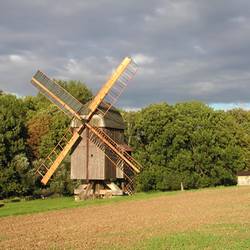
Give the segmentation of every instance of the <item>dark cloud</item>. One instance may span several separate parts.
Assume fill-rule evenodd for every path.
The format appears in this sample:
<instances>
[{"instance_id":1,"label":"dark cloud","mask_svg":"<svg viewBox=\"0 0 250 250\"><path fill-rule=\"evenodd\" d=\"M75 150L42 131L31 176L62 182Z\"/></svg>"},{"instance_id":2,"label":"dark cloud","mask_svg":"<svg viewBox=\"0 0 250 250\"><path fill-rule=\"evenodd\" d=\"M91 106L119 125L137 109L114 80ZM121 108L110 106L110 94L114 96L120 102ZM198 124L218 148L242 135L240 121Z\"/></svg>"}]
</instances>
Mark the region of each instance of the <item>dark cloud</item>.
<instances>
[{"instance_id":1,"label":"dark cloud","mask_svg":"<svg viewBox=\"0 0 250 250\"><path fill-rule=\"evenodd\" d=\"M34 1L28 0L20 1L14 0L6 1L0 0L0 89L22 95L33 94L37 92L29 83L31 76L38 68L55 78L83 80L94 91L98 90L116 65L127 55L134 57L140 67L138 74L120 100L120 105L126 107L141 107L153 102L165 101L173 103L179 101L198 99L208 103L221 102L249 102L250 90L250 56L250 2L246 0L197 1L193 0L123 1L106 0L86 1L52 1L46 0Z\"/></svg>"}]
</instances>

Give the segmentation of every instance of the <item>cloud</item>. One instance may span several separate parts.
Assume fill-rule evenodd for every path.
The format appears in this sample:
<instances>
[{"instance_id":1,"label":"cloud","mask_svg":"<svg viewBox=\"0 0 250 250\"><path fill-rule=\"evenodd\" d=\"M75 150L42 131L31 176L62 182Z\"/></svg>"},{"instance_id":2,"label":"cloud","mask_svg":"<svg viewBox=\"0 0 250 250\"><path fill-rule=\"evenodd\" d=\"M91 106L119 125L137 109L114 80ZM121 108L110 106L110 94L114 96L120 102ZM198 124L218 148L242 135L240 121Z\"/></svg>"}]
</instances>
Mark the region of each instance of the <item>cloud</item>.
<instances>
[{"instance_id":1,"label":"cloud","mask_svg":"<svg viewBox=\"0 0 250 250\"><path fill-rule=\"evenodd\" d=\"M250 110L250 103L210 103L212 104L208 105L216 110L226 110L224 111L235 109L239 109Z\"/></svg>"},{"instance_id":2,"label":"cloud","mask_svg":"<svg viewBox=\"0 0 250 250\"><path fill-rule=\"evenodd\" d=\"M243 103L249 101L250 91L249 55L250 31L250 2L243 0L235 1L231 0L211 1L180 0L176 1L169 0L149 1L117 1L113 0L85 1L76 0L72 2L65 0L59 2L47 0L39 1L23 0L2 1L0 12L0 89L21 95L35 94L36 90L29 83L32 76L36 70L40 69L53 78L74 79L84 81L94 92L99 89L119 63L126 56L132 56L139 66L139 70L136 76L119 100L119 105L124 107L139 108L153 102L166 101L171 103L196 99L210 103L220 102L225 103Z\"/></svg>"},{"instance_id":3,"label":"cloud","mask_svg":"<svg viewBox=\"0 0 250 250\"><path fill-rule=\"evenodd\" d=\"M25 62L24 58L22 56L13 54L14 55L9 55L9 60L14 63L21 63Z\"/></svg>"},{"instance_id":4,"label":"cloud","mask_svg":"<svg viewBox=\"0 0 250 250\"><path fill-rule=\"evenodd\" d=\"M147 64L152 64L150 63L154 62L155 59L153 57L147 56L143 54L134 54L136 55L132 55L133 60L138 64L142 65Z\"/></svg>"},{"instance_id":5,"label":"cloud","mask_svg":"<svg viewBox=\"0 0 250 250\"><path fill-rule=\"evenodd\" d=\"M199 45L194 45L193 47L195 51L199 53L200 54L206 54L207 53L206 50Z\"/></svg>"}]
</instances>

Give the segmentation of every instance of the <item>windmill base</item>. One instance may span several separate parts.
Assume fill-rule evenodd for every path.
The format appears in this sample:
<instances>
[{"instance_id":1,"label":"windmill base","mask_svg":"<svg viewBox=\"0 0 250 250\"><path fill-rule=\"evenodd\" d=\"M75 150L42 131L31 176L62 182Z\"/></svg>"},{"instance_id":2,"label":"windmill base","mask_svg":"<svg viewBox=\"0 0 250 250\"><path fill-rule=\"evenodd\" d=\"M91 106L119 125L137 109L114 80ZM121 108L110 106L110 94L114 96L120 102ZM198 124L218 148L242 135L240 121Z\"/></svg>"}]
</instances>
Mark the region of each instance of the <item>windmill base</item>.
<instances>
[{"instance_id":1,"label":"windmill base","mask_svg":"<svg viewBox=\"0 0 250 250\"><path fill-rule=\"evenodd\" d=\"M123 182L120 187L116 184L114 182L104 181L92 180L88 182L88 183L80 185L77 189L74 190L75 199L76 201L81 200L91 199L100 198L110 198L113 196L121 196L127 193L125 193Z\"/></svg>"}]
</instances>

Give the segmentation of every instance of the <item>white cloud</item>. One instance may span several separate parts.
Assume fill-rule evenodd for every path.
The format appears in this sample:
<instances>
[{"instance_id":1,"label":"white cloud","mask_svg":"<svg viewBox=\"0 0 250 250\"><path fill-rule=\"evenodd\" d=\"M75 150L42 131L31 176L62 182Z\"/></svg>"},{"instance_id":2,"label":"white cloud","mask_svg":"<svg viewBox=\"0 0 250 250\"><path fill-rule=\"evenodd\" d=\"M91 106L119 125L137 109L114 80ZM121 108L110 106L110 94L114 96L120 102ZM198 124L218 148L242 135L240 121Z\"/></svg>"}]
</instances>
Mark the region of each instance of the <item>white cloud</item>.
<instances>
[{"instance_id":1,"label":"white cloud","mask_svg":"<svg viewBox=\"0 0 250 250\"><path fill-rule=\"evenodd\" d=\"M139 65L151 64L152 63L155 61L155 57L154 59L153 57L142 54L135 54L133 55L132 56L133 60Z\"/></svg>"},{"instance_id":2,"label":"white cloud","mask_svg":"<svg viewBox=\"0 0 250 250\"><path fill-rule=\"evenodd\" d=\"M166 8L164 8L160 7L162 8L156 8L155 13L159 15L165 15L166 13Z\"/></svg>"},{"instance_id":3,"label":"white cloud","mask_svg":"<svg viewBox=\"0 0 250 250\"><path fill-rule=\"evenodd\" d=\"M12 54L13 55L9 55L9 60L14 63L21 63L25 62L25 58L24 57L20 55Z\"/></svg>"},{"instance_id":4,"label":"white cloud","mask_svg":"<svg viewBox=\"0 0 250 250\"><path fill-rule=\"evenodd\" d=\"M123 107L124 110L128 112L136 112L141 110L141 108L131 107Z\"/></svg>"},{"instance_id":5,"label":"white cloud","mask_svg":"<svg viewBox=\"0 0 250 250\"><path fill-rule=\"evenodd\" d=\"M203 54L207 54L207 51L199 45L194 45L193 47L195 51L199 53L200 54L205 55Z\"/></svg>"},{"instance_id":6,"label":"white cloud","mask_svg":"<svg viewBox=\"0 0 250 250\"><path fill-rule=\"evenodd\" d=\"M197 10L197 6L191 1L163 1L162 5L158 7L155 8L153 12L148 13L144 18L144 21L149 23L150 24L154 23L157 26L154 28L158 28L159 26L164 29L168 29L177 28L177 26L180 26L189 24L194 21L195 21L199 18L199 14Z\"/></svg>"},{"instance_id":7,"label":"white cloud","mask_svg":"<svg viewBox=\"0 0 250 250\"><path fill-rule=\"evenodd\" d=\"M109 64L114 65L118 64L117 63L117 61L114 57L110 56L105 56L105 58Z\"/></svg>"},{"instance_id":8,"label":"white cloud","mask_svg":"<svg viewBox=\"0 0 250 250\"><path fill-rule=\"evenodd\" d=\"M71 75L76 75L80 73L81 72L81 68L79 64L75 59L72 58L70 59L69 60L65 66L66 72L67 72Z\"/></svg>"}]
</instances>

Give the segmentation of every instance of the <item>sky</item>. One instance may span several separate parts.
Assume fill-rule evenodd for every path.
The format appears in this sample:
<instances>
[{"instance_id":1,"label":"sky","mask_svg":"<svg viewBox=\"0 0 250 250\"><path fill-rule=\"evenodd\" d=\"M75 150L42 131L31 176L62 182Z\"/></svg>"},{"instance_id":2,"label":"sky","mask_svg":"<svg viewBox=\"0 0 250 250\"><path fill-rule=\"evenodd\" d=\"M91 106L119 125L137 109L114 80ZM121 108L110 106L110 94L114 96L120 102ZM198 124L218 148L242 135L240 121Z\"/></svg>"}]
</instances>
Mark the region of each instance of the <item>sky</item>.
<instances>
[{"instance_id":1,"label":"sky","mask_svg":"<svg viewBox=\"0 0 250 250\"><path fill-rule=\"evenodd\" d=\"M38 91L29 83L32 76L38 68L52 78L67 80L82 80L95 94L112 72L125 56L131 56L139 67L139 71L124 93L120 98L118 106L133 109L144 107L152 103L164 102L173 103L194 100L200 100L213 106L225 108L233 106L250 107L250 0L174 0L136 1L128 0L124 1L110 0L76 0L72 1L64 0L57 1L49 0L0 0L0 89L20 96L35 95Z\"/></svg>"}]
</instances>

